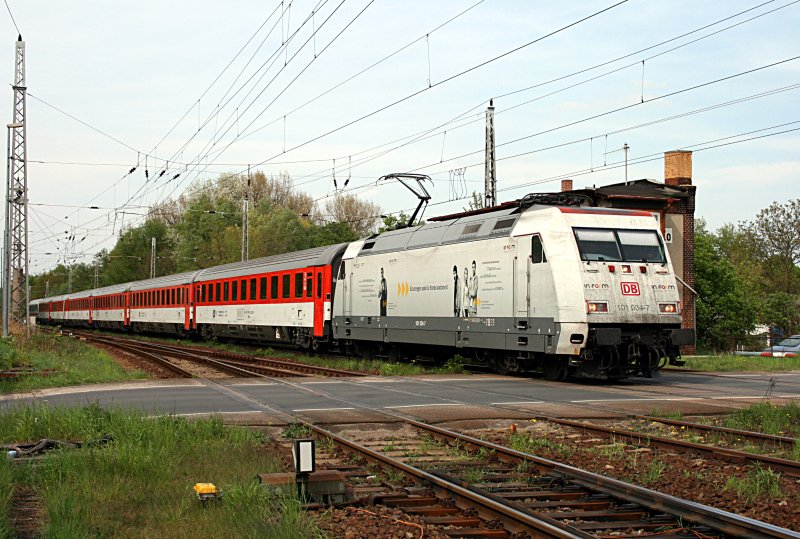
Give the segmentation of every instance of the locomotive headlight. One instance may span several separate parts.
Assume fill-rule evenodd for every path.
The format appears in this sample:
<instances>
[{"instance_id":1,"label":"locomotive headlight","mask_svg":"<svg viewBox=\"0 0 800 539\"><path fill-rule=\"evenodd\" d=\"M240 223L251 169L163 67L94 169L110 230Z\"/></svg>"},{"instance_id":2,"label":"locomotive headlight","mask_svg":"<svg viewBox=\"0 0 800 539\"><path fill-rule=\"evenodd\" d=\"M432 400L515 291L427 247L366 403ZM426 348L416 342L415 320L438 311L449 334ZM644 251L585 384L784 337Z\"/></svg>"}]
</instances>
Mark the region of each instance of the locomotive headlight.
<instances>
[{"instance_id":1,"label":"locomotive headlight","mask_svg":"<svg viewBox=\"0 0 800 539\"><path fill-rule=\"evenodd\" d=\"M659 312L662 314L674 314L678 313L678 306L674 303L659 303Z\"/></svg>"},{"instance_id":2,"label":"locomotive headlight","mask_svg":"<svg viewBox=\"0 0 800 539\"><path fill-rule=\"evenodd\" d=\"M587 302L587 313L608 313L608 303L604 302Z\"/></svg>"}]
</instances>

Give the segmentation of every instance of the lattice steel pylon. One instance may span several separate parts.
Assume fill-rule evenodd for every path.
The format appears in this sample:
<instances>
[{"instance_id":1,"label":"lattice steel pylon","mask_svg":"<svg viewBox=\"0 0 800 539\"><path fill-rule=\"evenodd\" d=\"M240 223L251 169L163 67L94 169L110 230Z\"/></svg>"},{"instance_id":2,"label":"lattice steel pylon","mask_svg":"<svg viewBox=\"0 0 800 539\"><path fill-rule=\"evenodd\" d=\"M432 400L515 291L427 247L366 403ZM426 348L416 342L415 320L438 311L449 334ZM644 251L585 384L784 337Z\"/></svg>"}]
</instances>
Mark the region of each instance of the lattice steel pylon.
<instances>
[{"instance_id":1,"label":"lattice steel pylon","mask_svg":"<svg viewBox=\"0 0 800 539\"><path fill-rule=\"evenodd\" d=\"M8 163L6 205L6 220L3 293L3 336L9 335L9 322L24 324L27 333L30 333L29 318L28 201L27 178L26 127L25 45L20 35L16 43L15 70L13 89L13 121L8 126Z\"/></svg>"}]
</instances>

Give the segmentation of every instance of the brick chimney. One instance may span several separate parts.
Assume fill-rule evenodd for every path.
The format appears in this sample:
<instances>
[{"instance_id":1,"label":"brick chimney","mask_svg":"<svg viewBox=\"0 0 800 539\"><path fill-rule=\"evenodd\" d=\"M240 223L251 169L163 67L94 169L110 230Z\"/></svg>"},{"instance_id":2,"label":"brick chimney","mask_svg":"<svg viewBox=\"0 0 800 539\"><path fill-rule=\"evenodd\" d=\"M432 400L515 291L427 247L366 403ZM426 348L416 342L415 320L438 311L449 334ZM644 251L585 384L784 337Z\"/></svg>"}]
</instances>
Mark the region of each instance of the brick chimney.
<instances>
[{"instance_id":1,"label":"brick chimney","mask_svg":"<svg viewBox=\"0 0 800 539\"><path fill-rule=\"evenodd\" d=\"M561 180L561 192L565 192L574 190L573 189L573 180L569 179L564 179L566 180Z\"/></svg>"},{"instance_id":2,"label":"brick chimney","mask_svg":"<svg viewBox=\"0 0 800 539\"><path fill-rule=\"evenodd\" d=\"M664 152L664 178L667 185L679 186L692 185L692 151L687 151L680 150Z\"/></svg>"}]
</instances>

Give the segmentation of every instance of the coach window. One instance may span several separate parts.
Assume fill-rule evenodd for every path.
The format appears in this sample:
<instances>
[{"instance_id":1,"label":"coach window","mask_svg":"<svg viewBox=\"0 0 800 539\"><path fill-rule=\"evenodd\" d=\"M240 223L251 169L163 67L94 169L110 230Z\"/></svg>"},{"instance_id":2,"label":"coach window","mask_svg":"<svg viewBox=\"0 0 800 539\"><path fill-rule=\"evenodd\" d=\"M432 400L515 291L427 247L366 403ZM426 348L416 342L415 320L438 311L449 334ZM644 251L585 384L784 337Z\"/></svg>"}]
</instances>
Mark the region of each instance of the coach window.
<instances>
[{"instance_id":1,"label":"coach window","mask_svg":"<svg viewBox=\"0 0 800 539\"><path fill-rule=\"evenodd\" d=\"M221 300L221 284L216 282L215 286L215 290L214 301L216 302L220 302Z\"/></svg>"},{"instance_id":2,"label":"coach window","mask_svg":"<svg viewBox=\"0 0 800 539\"><path fill-rule=\"evenodd\" d=\"M318 272L317 275L317 297L318 299L322 298L322 272Z\"/></svg>"},{"instance_id":3,"label":"coach window","mask_svg":"<svg viewBox=\"0 0 800 539\"><path fill-rule=\"evenodd\" d=\"M311 272L306 273L306 297L312 297L313 291L313 277Z\"/></svg>"},{"instance_id":4,"label":"coach window","mask_svg":"<svg viewBox=\"0 0 800 539\"><path fill-rule=\"evenodd\" d=\"M542 242L540 235L533 235L532 238L532 263L536 264L541 263L546 263L547 261Z\"/></svg>"},{"instance_id":5,"label":"coach window","mask_svg":"<svg viewBox=\"0 0 800 539\"><path fill-rule=\"evenodd\" d=\"M262 301L267 299L267 278L262 276L259 280L259 297Z\"/></svg>"},{"instance_id":6,"label":"coach window","mask_svg":"<svg viewBox=\"0 0 800 539\"><path fill-rule=\"evenodd\" d=\"M277 276L271 276L271 299L277 299L278 297L279 282Z\"/></svg>"},{"instance_id":7,"label":"coach window","mask_svg":"<svg viewBox=\"0 0 800 539\"><path fill-rule=\"evenodd\" d=\"M202 303L206 303L207 292L206 285L201 285L200 288L200 293L201 297L200 299Z\"/></svg>"},{"instance_id":8,"label":"coach window","mask_svg":"<svg viewBox=\"0 0 800 539\"><path fill-rule=\"evenodd\" d=\"M231 284L231 297L232 301L237 301L238 299L238 282L234 280Z\"/></svg>"},{"instance_id":9,"label":"coach window","mask_svg":"<svg viewBox=\"0 0 800 539\"><path fill-rule=\"evenodd\" d=\"M282 298L290 298L291 292L290 288L291 284L291 276L288 274L282 276Z\"/></svg>"},{"instance_id":10,"label":"coach window","mask_svg":"<svg viewBox=\"0 0 800 539\"><path fill-rule=\"evenodd\" d=\"M222 301L226 301L225 302L229 301L229 291L230 283L228 282L224 282L223 285L223 294Z\"/></svg>"},{"instance_id":11,"label":"coach window","mask_svg":"<svg viewBox=\"0 0 800 539\"><path fill-rule=\"evenodd\" d=\"M171 297L172 303L173 305L177 304L178 300L177 299L177 291L174 289L172 289L171 293Z\"/></svg>"},{"instance_id":12,"label":"coach window","mask_svg":"<svg viewBox=\"0 0 800 539\"><path fill-rule=\"evenodd\" d=\"M254 301L257 297L257 282L256 278L251 278L250 281L250 290L249 299Z\"/></svg>"},{"instance_id":13,"label":"coach window","mask_svg":"<svg viewBox=\"0 0 800 539\"><path fill-rule=\"evenodd\" d=\"M304 277L302 273L295 273L295 289L294 298L303 298L303 283Z\"/></svg>"},{"instance_id":14,"label":"coach window","mask_svg":"<svg viewBox=\"0 0 800 539\"><path fill-rule=\"evenodd\" d=\"M242 301L246 301L248 299L247 292L247 280L243 278L240 282L241 298Z\"/></svg>"}]
</instances>

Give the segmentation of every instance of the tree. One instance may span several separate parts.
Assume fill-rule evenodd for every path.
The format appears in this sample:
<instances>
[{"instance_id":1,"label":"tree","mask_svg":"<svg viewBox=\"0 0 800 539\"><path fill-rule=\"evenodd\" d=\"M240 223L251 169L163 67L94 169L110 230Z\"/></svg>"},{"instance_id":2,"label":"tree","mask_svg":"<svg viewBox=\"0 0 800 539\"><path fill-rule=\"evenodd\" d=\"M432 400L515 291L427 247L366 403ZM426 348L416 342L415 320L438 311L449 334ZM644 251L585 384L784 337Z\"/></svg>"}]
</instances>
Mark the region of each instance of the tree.
<instances>
[{"instance_id":1,"label":"tree","mask_svg":"<svg viewBox=\"0 0 800 539\"><path fill-rule=\"evenodd\" d=\"M754 329L757 310L748 302L743 283L737 276L734 267L721 251L719 238L707 231L703 222L698 221L695 232L695 259L696 285L698 294L696 303L698 339L705 346L715 350L729 349L731 337L748 333Z\"/></svg>"},{"instance_id":2,"label":"tree","mask_svg":"<svg viewBox=\"0 0 800 539\"><path fill-rule=\"evenodd\" d=\"M466 211L472 211L485 208L485 203L484 199L477 191L473 191L467 207L463 208L465 212Z\"/></svg>"},{"instance_id":3,"label":"tree","mask_svg":"<svg viewBox=\"0 0 800 539\"><path fill-rule=\"evenodd\" d=\"M773 287L789 294L796 294L800 292L800 271L798 267L800 263L800 199L796 199L783 204L775 202L758 213L754 222L750 223L746 226L747 230L757 240L754 245L771 279Z\"/></svg>"},{"instance_id":4,"label":"tree","mask_svg":"<svg viewBox=\"0 0 800 539\"><path fill-rule=\"evenodd\" d=\"M324 208L325 217L331 219L336 222L347 223L358 236L362 237L366 237L374 232L376 224L380 217L380 207L376 204L372 202L363 200L354 195L337 192L332 198L328 198L325 203Z\"/></svg>"},{"instance_id":5,"label":"tree","mask_svg":"<svg viewBox=\"0 0 800 539\"><path fill-rule=\"evenodd\" d=\"M382 216L383 225L379 229L379 233L381 233L406 227L410 218L410 216L401 211L397 216L389 214L389 215Z\"/></svg>"},{"instance_id":6,"label":"tree","mask_svg":"<svg viewBox=\"0 0 800 539\"><path fill-rule=\"evenodd\" d=\"M142 225L122 231L116 244L106 258L102 271L102 284L106 285L138 280L146 279L150 276L151 242L155 236L157 246L156 275L166 275L174 272L175 268L173 255L174 245L166 223L156 219L148 219Z\"/></svg>"}]
</instances>

